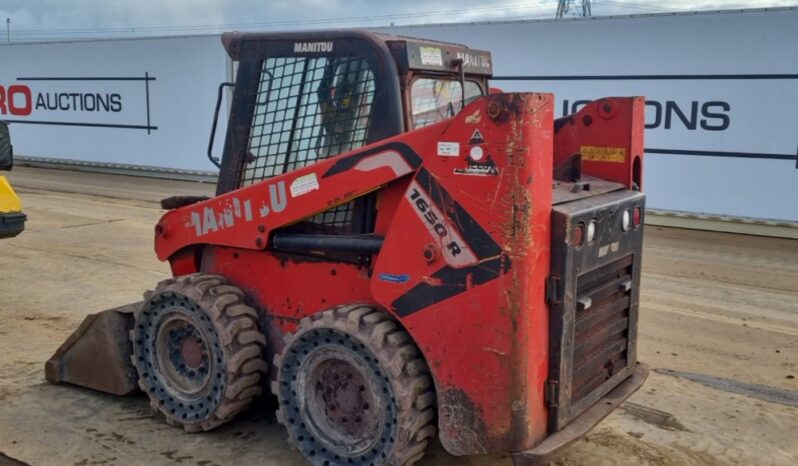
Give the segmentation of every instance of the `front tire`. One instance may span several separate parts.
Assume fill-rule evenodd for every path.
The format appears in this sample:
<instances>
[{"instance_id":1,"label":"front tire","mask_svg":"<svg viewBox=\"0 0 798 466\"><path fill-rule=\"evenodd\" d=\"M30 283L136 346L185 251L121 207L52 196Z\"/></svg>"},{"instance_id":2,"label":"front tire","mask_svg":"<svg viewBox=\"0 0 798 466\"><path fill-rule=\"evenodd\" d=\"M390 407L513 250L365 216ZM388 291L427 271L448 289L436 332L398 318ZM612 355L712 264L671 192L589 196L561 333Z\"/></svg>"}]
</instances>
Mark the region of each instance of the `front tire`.
<instances>
[{"instance_id":1,"label":"front tire","mask_svg":"<svg viewBox=\"0 0 798 466\"><path fill-rule=\"evenodd\" d=\"M140 310L135 313L135 325L131 333L133 348L132 361L139 375L138 385L149 396L152 408L161 413L169 424L183 427L188 432L207 431L227 422L240 412L246 409L261 392L260 381L268 367L261 357L266 340L258 330L255 310L243 303L243 291L228 284L223 277L204 274L192 274L160 282L155 291L145 295L146 300Z\"/></svg>"},{"instance_id":2,"label":"front tire","mask_svg":"<svg viewBox=\"0 0 798 466\"><path fill-rule=\"evenodd\" d=\"M295 333L286 336L286 346L276 358L277 378L271 389L279 399L278 421L287 428L290 443L314 465L325 466L354 464L408 466L422 458L429 439L435 436L435 396L427 366L408 334L397 325L388 314L366 306L354 305L328 310L303 319Z\"/></svg>"}]
</instances>

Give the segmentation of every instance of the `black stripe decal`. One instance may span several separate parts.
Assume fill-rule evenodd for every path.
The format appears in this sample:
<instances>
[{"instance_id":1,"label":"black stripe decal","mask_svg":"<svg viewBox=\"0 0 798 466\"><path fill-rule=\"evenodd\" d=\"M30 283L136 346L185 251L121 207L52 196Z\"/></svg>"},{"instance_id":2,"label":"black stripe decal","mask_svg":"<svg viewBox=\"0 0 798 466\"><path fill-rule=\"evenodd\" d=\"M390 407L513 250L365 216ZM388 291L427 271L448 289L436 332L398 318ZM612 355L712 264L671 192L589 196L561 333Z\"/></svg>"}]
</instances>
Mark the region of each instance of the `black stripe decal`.
<instances>
[{"instance_id":1,"label":"black stripe decal","mask_svg":"<svg viewBox=\"0 0 798 466\"><path fill-rule=\"evenodd\" d=\"M439 210L452 220L461 236L482 263L456 269L447 265L435 272L432 277L440 281L440 285L431 285L425 282L420 283L392 302L392 307L401 318L424 309L432 305L466 291L470 277L471 286L483 284L498 277L509 270L511 266L511 259L502 253L501 248L493 239L460 204L455 201L451 196L429 173L426 169L421 168L416 175L416 180L427 193Z\"/></svg>"},{"instance_id":2,"label":"black stripe decal","mask_svg":"<svg viewBox=\"0 0 798 466\"><path fill-rule=\"evenodd\" d=\"M743 152L715 151L698 150L676 149L664 149L646 148L645 153L653 154L676 155L703 156L725 157L744 158L762 159L783 160L794 160L798 161L798 154L783 154L765 153Z\"/></svg>"},{"instance_id":3,"label":"black stripe decal","mask_svg":"<svg viewBox=\"0 0 798 466\"><path fill-rule=\"evenodd\" d=\"M6 119L4 121L12 123L23 124L55 125L62 126L90 127L105 128L130 129L139 129L151 131L159 129L157 126L143 125L112 124L90 123L67 122L49 121Z\"/></svg>"},{"instance_id":4,"label":"black stripe decal","mask_svg":"<svg viewBox=\"0 0 798 466\"><path fill-rule=\"evenodd\" d=\"M433 277L440 280L443 284L436 286L431 285L425 282L420 283L392 302L392 306L399 317L404 317L424 309L432 305L466 291L467 287L468 276L471 275L471 285L480 285L497 278L509 268L509 258L498 257L481 263L460 269L455 269L449 266L445 266L433 274ZM503 269L502 264L503 260L506 264Z\"/></svg>"},{"instance_id":5,"label":"black stripe decal","mask_svg":"<svg viewBox=\"0 0 798 466\"><path fill-rule=\"evenodd\" d=\"M351 155L339 160L329 169L322 176L323 179L346 171L352 169L358 162L367 157L382 152L390 150L398 152L405 160L412 169L416 169L420 166L422 161L421 157L417 154L406 144L396 142L392 142Z\"/></svg>"},{"instance_id":6,"label":"black stripe decal","mask_svg":"<svg viewBox=\"0 0 798 466\"><path fill-rule=\"evenodd\" d=\"M18 81L155 81L157 78L146 75L143 77L19 77L15 79Z\"/></svg>"},{"instance_id":7,"label":"black stripe decal","mask_svg":"<svg viewBox=\"0 0 798 466\"><path fill-rule=\"evenodd\" d=\"M429 173L425 168L421 168L417 174L416 179L427 193L438 208L442 212L454 223L464 240L480 260L498 256L501 252L501 248L493 239L474 219Z\"/></svg>"}]
</instances>

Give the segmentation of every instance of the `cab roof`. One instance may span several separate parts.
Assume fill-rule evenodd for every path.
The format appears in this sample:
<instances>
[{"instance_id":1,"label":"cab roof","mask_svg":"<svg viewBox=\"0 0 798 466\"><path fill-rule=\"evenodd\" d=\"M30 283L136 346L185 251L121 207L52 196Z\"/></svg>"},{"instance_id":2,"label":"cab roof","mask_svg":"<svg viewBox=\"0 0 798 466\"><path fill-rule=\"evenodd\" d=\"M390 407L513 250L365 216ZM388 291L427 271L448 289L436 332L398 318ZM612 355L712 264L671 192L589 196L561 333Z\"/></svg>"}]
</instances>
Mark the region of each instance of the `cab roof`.
<instances>
[{"instance_id":1,"label":"cab roof","mask_svg":"<svg viewBox=\"0 0 798 466\"><path fill-rule=\"evenodd\" d=\"M294 43L293 54L310 56L330 53L334 50L336 41L365 41L392 54L401 70L422 70L447 72L456 71L461 59L464 73L492 76L492 58L490 52L470 48L461 44L374 32L360 29L347 30L331 30L313 31L253 33L230 32L222 34L222 41L227 52L234 61L239 59L241 47L246 43L270 41L288 41Z\"/></svg>"}]
</instances>

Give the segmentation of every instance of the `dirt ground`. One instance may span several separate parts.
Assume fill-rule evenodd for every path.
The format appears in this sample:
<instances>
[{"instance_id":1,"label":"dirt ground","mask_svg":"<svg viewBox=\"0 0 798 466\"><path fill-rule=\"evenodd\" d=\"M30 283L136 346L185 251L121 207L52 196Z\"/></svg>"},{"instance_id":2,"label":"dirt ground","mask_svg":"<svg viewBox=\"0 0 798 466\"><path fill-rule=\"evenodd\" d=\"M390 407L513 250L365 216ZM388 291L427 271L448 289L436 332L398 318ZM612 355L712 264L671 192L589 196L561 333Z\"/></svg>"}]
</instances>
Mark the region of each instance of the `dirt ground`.
<instances>
[{"instance_id":1,"label":"dirt ground","mask_svg":"<svg viewBox=\"0 0 798 466\"><path fill-rule=\"evenodd\" d=\"M29 220L26 231L17 238L0 242L0 432L0 465L24 463L35 465L136 465L175 464L205 466L237 464L302 465L302 458L287 447L284 434L267 406L261 406L229 425L207 434L186 434L154 417L144 396L117 398L75 387L50 385L44 381L43 363L88 313L139 299L140 293L168 275L168 269L152 253L151 230L160 213L156 201L169 194L210 194L212 185L19 167L9 175L24 201ZM585 438L566 450L552 465L798 465L798 241L651 227L646 232L638 355L654 369L645 386ZM453 457L434 445L421 465L510 465L507 457Z\"/></svg>"}]
</instances>

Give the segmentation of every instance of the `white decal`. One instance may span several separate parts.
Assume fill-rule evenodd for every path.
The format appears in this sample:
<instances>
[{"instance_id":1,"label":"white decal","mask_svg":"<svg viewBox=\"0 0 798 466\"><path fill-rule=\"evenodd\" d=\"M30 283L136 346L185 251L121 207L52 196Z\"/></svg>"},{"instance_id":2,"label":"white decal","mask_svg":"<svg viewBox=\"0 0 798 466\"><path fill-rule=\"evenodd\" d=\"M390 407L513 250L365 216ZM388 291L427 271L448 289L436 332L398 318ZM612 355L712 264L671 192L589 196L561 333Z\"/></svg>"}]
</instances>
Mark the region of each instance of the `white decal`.
<instances>
[{"instance_id":1,"label":"white decal","mask_svg":"<svg viewBox=\"0 0 798 466\"><path fill-rule=\"evenodd\" d=\"M319 189L319 184L315 173L311 173L296 178L290 185L290 192L292 197L297 197Z\"/></svg>"},{"instance_id":2,"label":"white decal","mask_svg":"<svg viewBox=\"0 0 798 466\"><path fill-rule=\"evenodd\" d=\"M481 120L481 116L480 111L478 108L473 114L469 115L465 118L465 122L468 124L476 124L480 122Z\"/></svg>"},{"instance_id":3,"label":"white decal","mask_svg":"<svg viewBox=\"0 0 798 466\"><path fill-rule=\"evenodd\" d=\"M464 168L454 168L454 174L459 175L484 176L499 176L499 171L490 155L485 152L480 146L473 146L470 150L467 160L467 166Z\"/></svg>"},{"instance_id":4,"label":"white decal","mask_svg":"<svg viewBox=\"0 0 798 466\"><path fill-rule=\"evenodd\" d=\"M355 165L354 169L362 172L367 171L371 171L383 167L390 167L394 172L397 177L411 172L412 168L402 156L397 151L386 151L368 157L362 160Z\"/></svg>"},{"instance_id":5,"label":"white decal","mask_svg":"<svg viewBox=\"0 0 798 466\"><path fill-rule=\"evenodd\" d=\"M212 231L218 231L218 227L214 213L213 209L210 207L204 207L204 217L203 221L202 236Z\"/></svg>"},{"instance_id":6,"label":"white decal","mask_svg":"<svg viewBox=\"0 0 798 466\"><path fill-rule=\"evenodd\" d=\"M457 58L463 60L463 67L469 67L484 68L488 69L491 68L490 60L488 55L484 54L476 54L465 52L457 52Z\"/></svg>"},{"instance_id":7,"label":"white decal","mask_svg":"<svg viewBox=\"0 0 798 466\"><path fill-rule=\"evenodd\" d=\"M483 144L485 141L479 129L476 129L473 133L469 142L469 144L475 145L478 144Z\"/></svg>"},{"instance_id":8,"label":"white decal","mask_svg":"<svg viewBox=\"0 0 798 466\"><path fill-rule=\"evenodd\" d=\"M225 200L225 205L205 206L190 212L190 220L186 225L187 229L193 227L195 234L199 237L228 228L232 227L242 219L246 222L251 222L253 218L253 210L251 200L247 199L242 202L237 196ZM260 218L265 217L271 212L280 212L286 209L287 203L286 187L284 180L268 186L269 198L259 209Z\"/></svg>"},{"instance_id":9,"label":"white decal","mask_svg":"<svg viewBox=\"0 0 798 466\"><path fill-rule=\"evenodd\" d=\"M285 181L281 181L274 185L275 184L269 185L269 190L271 203L271 207L274 212L282 212L285 208L287 204L287 199L285 185Z\"/></svg>"},{"instance_id":10,"label":"white decal","mask_svg":"<svg viewBox=\"0 0 798 466\"><path fill-rule=\"evenodd\" d=\"M454 170L454 174L459 175L484 176L498 176L498 169L492 164L470 164L465 168L458 168Z\"/></svg>"},{"instance_id":11,"label":"white decal","mask_svg":"<svg viewBox=\"0 0 798 466\"><path fill-rule=\"evenodd\" d=\"M252 220L252 213L251 202L250 200L246 200L245 202L244 200L244 210L245 220L248 222Z\"/></svg>"},{"instance_id":12,"label":"white decal","mask_svg":"<svg viewBox=\"0 0 798 466\"><path fill-rule=\"evenodd\" d=\"M609 252L616 253L619 249L619 241L615 241L615 242L602 246L598 249L598 257L602 257L606 256Z\"/></svg>"},{"instance_id":13,"label":"white decal","mask_svg":"<svg viewBox=\"0 0 798 466\"><path fill-rule=\"evenodd\" d=\"M441 49L434 47L429 47L422 46L420 49L420 57L422 65L428 65L443 66L443 60L442 56Z\"/></svg>"},{"instance_id":14,"label":"white decal","mask_svg":"<svg viewBox=\"0 0 798 466\"><path fill-rule=\"evenodd\" d=\"M328 41L326 42L300 42L294 43L294 53L308 53L333 52L333 42Z\"/></svg>"},{"instance_id":15,"label":"white decal","mask_svg":"<svg viewBox=\"0 0 798 466\"><path fill-rule=\"evenodd\" d=\"M195 230L195 235L199 237L200 236L202 236L202 223L200 219L200 216L198 212L191 212L191 220L189 224L190 226L194 226Z\"/></svg>"},{"instance_id":16,"label":"white decal","mask_svg":"<svg viewBox=\"0 0 798 466\"><path fill-rule=\"evenodd\" d=\"M461 267L477 263L477 258L458 232L450 225L448 220L442 213L429 199L417 183L413 182L406 194L406 198L433 238L439 241L442 254L448 264L457 267Z\"/></svg>"},{"instance_id":17,"label":"white decal","mask_svg":"<svg viewBox=\"0 0 798 466\"><path fill-rule=\"evenodd\" d=\"M437 142L437 155L447 157L458 157L460 154L460 146L458 142Z\"/></svg>"}]
</instances>

